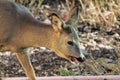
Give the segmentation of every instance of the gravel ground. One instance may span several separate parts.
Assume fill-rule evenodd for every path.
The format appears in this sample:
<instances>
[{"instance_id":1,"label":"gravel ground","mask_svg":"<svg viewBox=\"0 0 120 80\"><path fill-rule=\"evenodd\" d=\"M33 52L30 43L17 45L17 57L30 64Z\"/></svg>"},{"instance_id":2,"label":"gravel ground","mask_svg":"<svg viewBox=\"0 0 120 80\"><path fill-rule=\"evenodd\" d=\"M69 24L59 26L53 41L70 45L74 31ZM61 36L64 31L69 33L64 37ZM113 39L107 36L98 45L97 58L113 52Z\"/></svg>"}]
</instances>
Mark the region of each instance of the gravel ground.
<instances>
[{"instance_id":1,"label":"gravel ground","mask_svg":"<svg viewBox=\"0 0 120 80\"><path fill-rule=\"evenodd\" d=\"M49 50L40 50L38 49L33 51L36 51L30 54L31 61L35 70L37 76L51 76L60 75L59 69L61 66L64 67L68 67L70 70L72 66L73 67L71 63L64 59L59 57L58 56L54 54L55 53ZM14 53L6 52L4 53L0 53L1 54L0 57L1 61L0 62L0 67L1 65L0 69L1 73L4 77L10 77L21 76L25 76L25 72L23 70L16 57Z\"/></svg>"}]
</instances>

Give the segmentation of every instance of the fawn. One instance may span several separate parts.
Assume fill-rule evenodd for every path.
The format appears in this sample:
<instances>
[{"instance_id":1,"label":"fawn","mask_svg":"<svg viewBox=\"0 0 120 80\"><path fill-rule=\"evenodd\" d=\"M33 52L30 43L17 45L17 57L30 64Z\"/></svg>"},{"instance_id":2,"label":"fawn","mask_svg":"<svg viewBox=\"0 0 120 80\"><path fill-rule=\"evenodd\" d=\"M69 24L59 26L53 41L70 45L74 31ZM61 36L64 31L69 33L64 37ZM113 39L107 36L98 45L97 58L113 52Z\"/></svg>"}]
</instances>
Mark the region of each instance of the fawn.
<instances>
[{"instance_id":1,"label":"fawn","mask_svg":"<svg viewBox=\"0 0 120 80\"><path fill-rule=\"evenodd\" d=\"M70 61L71 62L77 63L78 61L82 62L86 59L80 49L80 44L78 35L73 27L65 25L65 24L60 17L56 14L55 13L51 14L51 24L46 24L39 21L35 19L28 9L27 9L23 6L7 0L0 0L0 51L10 51L15 53L24 70L25 70L26 75L28 76L30 80L36 80L35 73L31 64L30 59L25 49L29 47L36 47L41 46L46 47L54 51L57 55L66 59Z\"/></svg>"}]
</instances>

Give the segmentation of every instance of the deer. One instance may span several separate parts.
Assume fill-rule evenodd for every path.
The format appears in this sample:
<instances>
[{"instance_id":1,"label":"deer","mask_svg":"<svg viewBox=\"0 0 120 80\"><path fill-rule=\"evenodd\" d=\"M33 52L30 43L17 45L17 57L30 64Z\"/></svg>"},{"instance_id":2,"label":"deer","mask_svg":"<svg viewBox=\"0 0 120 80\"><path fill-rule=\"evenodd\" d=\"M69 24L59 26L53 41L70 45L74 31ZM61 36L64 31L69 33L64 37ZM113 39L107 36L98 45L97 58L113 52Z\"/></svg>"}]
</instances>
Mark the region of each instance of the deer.
<instances>
[{"instance_id":1,"label":"deer","mask_svg":"<svg viewBox=\"0 0 120 80\"><path fill-rule=\"evenodd\" d=\"M36 80L36 77L35 72L31 63L30 58L26 50L26 48L31 47L37 47L42 46L50 49L54 51L56 55L60 56L60 57L64 58L73 63L77 63L85 61L85 57L80 48L80 42L79 37L76 31L72 26L68 25L65 24L61 17L54 13L51 14L51 24L47 24L37 20L38 19L35 19L32 13L25 7L21 5L11 1L7 0L0 0L0 52L9 51L14 52L18 60L22 66L24 70L27 77L31 80Z\"/></svg>"}]
</instances>

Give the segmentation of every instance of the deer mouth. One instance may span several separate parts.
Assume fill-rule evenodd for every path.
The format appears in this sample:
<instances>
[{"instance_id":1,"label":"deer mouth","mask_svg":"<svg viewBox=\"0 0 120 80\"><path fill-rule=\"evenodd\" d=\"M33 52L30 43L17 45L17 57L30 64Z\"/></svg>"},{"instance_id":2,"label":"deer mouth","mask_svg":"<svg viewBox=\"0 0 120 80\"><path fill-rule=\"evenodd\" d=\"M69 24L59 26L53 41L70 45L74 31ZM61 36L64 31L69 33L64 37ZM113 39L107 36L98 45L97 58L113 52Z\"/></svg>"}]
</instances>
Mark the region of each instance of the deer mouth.
<instances>
[{"instance_id":1,"label":"deer mouth","mask_svg":"<svg viewBox=\"0 0 120 80\"><path fill-rule=\"evenodd\" d=\"M76 63L77 64L80 62L84 62L86 60L84 59L83 59L80 57L77 58L77 57L70 56L72 62Z\"/></svg>"}]
</instances>

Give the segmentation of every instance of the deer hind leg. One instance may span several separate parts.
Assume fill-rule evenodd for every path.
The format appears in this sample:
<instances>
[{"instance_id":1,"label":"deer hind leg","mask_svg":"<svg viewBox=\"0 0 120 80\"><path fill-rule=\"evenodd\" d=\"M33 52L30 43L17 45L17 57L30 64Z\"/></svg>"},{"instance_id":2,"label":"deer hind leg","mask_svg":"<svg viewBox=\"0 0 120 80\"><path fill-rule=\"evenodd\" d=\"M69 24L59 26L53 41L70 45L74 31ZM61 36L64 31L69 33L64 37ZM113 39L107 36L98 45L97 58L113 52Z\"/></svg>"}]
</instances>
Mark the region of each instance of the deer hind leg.
<instances>
[{"instance_id":1,"label":"deer hind leg","mask_svg":"<svg viewBox=\"0 0 120 80\"><path fill-rule=\"evenodd\" d=\"M34 70L30 61L29 55L28 55L26 50L22 50L24 51L21 53L17 52L19 53L16 53L16 55L20 63L25 71L25 72L27 76L27 78L28 76L30 80L36 80L36 78Z\"/></svg>"}]
</instances>

